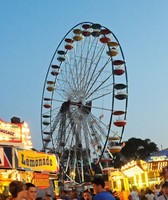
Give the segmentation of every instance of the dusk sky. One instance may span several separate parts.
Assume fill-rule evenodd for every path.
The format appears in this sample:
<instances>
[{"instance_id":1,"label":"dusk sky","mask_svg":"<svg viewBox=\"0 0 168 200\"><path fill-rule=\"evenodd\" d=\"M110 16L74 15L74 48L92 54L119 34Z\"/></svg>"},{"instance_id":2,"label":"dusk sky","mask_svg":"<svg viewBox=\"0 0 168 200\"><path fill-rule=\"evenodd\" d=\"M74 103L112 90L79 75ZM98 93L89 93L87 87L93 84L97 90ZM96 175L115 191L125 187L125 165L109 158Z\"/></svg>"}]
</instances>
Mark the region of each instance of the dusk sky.
<instances>
[{"instance_id":1,"label":"dusk sky","mask_svg":"<svg viewBox=\"0 0 168 200\"><path fill-rule=\"evenodd\" d=\"M40 122L40 116L42 92L45 78L50 61L56 48L64 36L71 28L77 24L85 21L99 23L108 28L116 35L122 47L127 65L129 89L127 123L124 134L123 140L127 140L132 137L144 139L148 138L157 144L159 148L168 148L168 87L168 11L168 0L106 0L102 1L98 0L87 0L83 1L71 0L46 0L0 0L0 68L1 72L0 85L0 118L4 121L10 122L10 119L14 116L21 118L22 121L26 121L29 125L32 135L33 146L37 149L42 149Z\"/></svg>"}]
</instances>

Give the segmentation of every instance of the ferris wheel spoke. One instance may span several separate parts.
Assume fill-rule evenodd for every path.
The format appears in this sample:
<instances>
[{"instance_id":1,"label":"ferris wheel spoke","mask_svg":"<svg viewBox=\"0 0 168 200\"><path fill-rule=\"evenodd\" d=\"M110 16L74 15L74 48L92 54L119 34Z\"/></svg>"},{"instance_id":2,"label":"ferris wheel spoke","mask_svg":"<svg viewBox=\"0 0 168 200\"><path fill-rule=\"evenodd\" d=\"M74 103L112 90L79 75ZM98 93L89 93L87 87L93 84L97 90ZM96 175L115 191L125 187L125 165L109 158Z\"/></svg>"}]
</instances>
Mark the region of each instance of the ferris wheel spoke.
<instances>
[{"instance_id":1,"label":"ferris wheel spoke","mask_svg":"<svg viewBox=\"0 0 168 200\"><path fill-rule=\"evenodd\" d=\"M90 60L90 64L86 61L85 67L85 71L83 79L84 80L83 82L83 86L84 88L87 84L87 82L90 82L91 81L96 70L101 59L101 56L104 50L105 46L102 46L99 51L98 51L96 55L95 54L96 49L97 45L97 42L95 46L94 52L91 59ZM92 69L91 71L93 63L95 66L92 72ZM95 60L98 58L97 62L95 64ZM88 80L87 81L88 77L90 77L89 81ZM89 60L88 58L87 60Z\"/></svg>"},{"instance_id":2,"label":"ferris wheel spoke","mask_svg":"<svg viewBox=\"0 0 168 200\"><path fill-rule=\"evenodd\" d=\"M90 123L92 124L89 124L93 126L94 123L94 125L98 130L99 128L99 133L100 131L102 135L106 138L107 138L107 133L106 135L105 129L108 129L108 125L105 124L99 119L92 114L91 115L91 122ZM101 127L102 124L103 127Z\"/></svg>"},{"instance_id":3,"label":"ferris wheel spoke","mask_svg":"<svg viewBox=\"0 0 168 200\"><path fill-rule=\"evenodd\" d=\"M85 81L83 85L83 86L85 89L85 91L89 83L93 81L94 79L94 75L95 77L94 73L95 75L96 70L101 59L101 56L96 55L98 56L98 59L96 63L95 64L93 59L92 61L91 59L91 62L88 68L88 70L86 74L86 76L84 76L85 80L84 78ZM95 66L91 72L91 70L92 68L90 67L94 64ZM101 52L102 54L103 52L103 48ZM88 79L89 77L89 81Z\"/></svg>"},{"instance_id":4,"label":"ferris wheel spoke","mask_svg":"<svg viewBox=\"0 0 168 200\"><path fill-rule=\"evenodd\" d=\"M85 82L83 81L87 79L85 78L87 78L89 73L91 69L91 66L93 62L89 56L90 54L91 51L92 53L92 49L94 45L94 42L91 43L91 39L89 38L88 46L86 56L84 60L85 61L83 67L82 68L84 72L83 75L83 79L82 77L81 82L82 84L81 85L85 85L83 82ZM84 86L82 86L81 90L83 87ZM89 63L90 61L90 65Z\"/></svg>"},{"instance_id":5,"label":"ferris wheel spoke","mask_svg":"<svg viewBox=\"0 0 168 200\"><path fill-rule=\"evenodd\" d=\"M96 93L98 89L100 89L103 84L108 80L110 80L108 79L112 76L111 75L105 79L101 84L90 93L87 94L85 100L86 100L95 93Z\"/></svg>"},{"instance_id":6,"label":"ferris wheel spoke","mask_svg":"<svg viewBox=\"0 0 168 200\"><path fill-rule=\"evenodd\" d=\"M71 137L70 140L71 141L69 147L68 160L66 167L66 172L67 172L71 165L71 163L70 163L73 155L71 153L73 148L74 138L74 132L72 135L72 139ZM69 139L69 135L67 138L67 140L69 140L68 137ZM70 133L72 130L69 132L69 134L70 136ZM65 142L67 143L68 141Z\"/></svg>"},{"instance_id":7,"label":"ferris wheel spoke","mask_svg":"<svg viewBox=\"0 0 168 200\"><path fill-rule=\"evenodd\" d=\"M78 89L76 87L75 78L76 78L74 74L74 68L73 70L70 64L68 65L67 63L66 68L68 68L68 70L67 70L63 73L62 71L61 75L63 84L65 80L65 84L66 83L68 87L67 88L69 89L65 90L67 93L68 90L73 88L74 90ZM67 74L69 74L69 77L67 77Z\"/></svg>"},{"instance_id":8,"label":"ferris wheel spoke","mask_svg":"<svg viewBox=\"0 0 168 200\"><path fill-rule=\"evenodd\" d=\"M63 90L62 88L58 88L60 89L55 92L57 93L60 98L61 96L61 99L66 100L66 96L70 95L69 94L66 90Z\"/></svg>"},{"instance_id":9,"label":"ferris wheel spoke","mask_svg":"<svg viewBox=\"0 0 168 200\"><path fill-rule=\"evenodd\" d=\"M79 44L78 46L78 42L76 45L76 48L74 48L74 64L73 68L74 72L73 70L74 77L72 77L73 80L75 85L76 91L78 89L79 81L78 66L79 68L78 62L80 62L80 60L78 54L80 52L80 48L78 51Z\"/></svg>"},{"instance_id":10,"label":"ferris wheel spoke","mask_svg":"<svg viewBox=\"0 0 168 200\"><path fill-rule=\"evenodd\" d=\"M69 78L68 78L63 81L64 76L63 78L62 76L62 80L61 81L63 86L64 84L64 90L61 86L60 89L62 91L67 95L69 95L70 91L76 90L76 85L74 81L74 78L73 76L72 78L73 81L71 82L69 81L72 79ZM67 85L65 88L65 83Z\"/></svg>"},{"instance_id":11,"label":"ferris wheel spoke","mask_svg":"<svg viewBox=\"0 0 168 200\"><path fill-rule=\"evenodd\" d=\"M102 68L96 73L95 72L93 77L92 75L92 80L88 81L86 85L86 91L87 89L86 95L89 93L95 84L95 82L96 84L99 77L100 79L101 73L102 75L104 68L105 70L106 65L108 65L109 61L109 60L102 66L104 67L100 67ZM109 75L112 76L112 75L113 74Z\"/></svg>"},{"instance_id":12,"label":"ferris wheel spoke","mask_svg":"<svg viewBox=\"0 0 168 200\"><path fill-rule=\"evenodd\" d=\"M73 127L71 127L69 131L67 131L69 126L70 126L72 120L71 120L67 122L67 115L66 117L67 113L66 115L65 113L60 115L62 116L61 119L60 126L58 132L58 136L55 140L55 143L57 140L56 147L57 145L59 149L60 143L61 142L63 146L68 142L70 135L71 130L72 132Z\"/></svg>"},{"instance_id":13,"label":"ferris wheel spoke","mask_svg":"<svg viewBox=\"0 0 168 200\"><path fill-rule=\"evenodd\" d=\"M91 162L92 164L91 155L90 148L91 150L93 147L94 151L98 151L96 149L96 145L95 145L91 142L93 141L92 136L93 138L92 134L94 133L94 129L88 122L88 126L86 125L87 128L85 129L87 129L86 134L87 132L87 136L85 136L86 143L87 147L86 146L87 152L86 156L87 154L90 169L92 169ZM89 139L90 137L90 141ZM92 144L92 148L91 147Z\"/></svg>"},{"instance_id":14,"label":"ferris wheel spoke","mask_svg":"<svg viewBox=\"0 0 168 200\"><path fill-rule=\"evenodd\" d=\"M85 56L84 58L82 53L81 56L80 61L81 59L80 70L79 74L80 80L80 89L83 89L82 82L83 84L83 79L84 81L86 76L87 77L86 75L87 65L89 58L89 56L90 50L88 49L91 48L93 44L91 46L90 48L90 40L91 41L89 37L89 42L88 43L86 57ZM84 42L85 47L87 44L85 43L87 43L85 39ZM84 47L82 50L83 53L84 49ZM82 62L84 60L83 64L82 66Z\"/></svg>"},{"instance_id":15,"label":"ferris wheel spoke","mask_svg":"<svg viewBox=\"0 0 168 200\"><path fill-rule=\"evenodd\" d=\"M113 92L110 92L106 93L102 95L96 97L92 99L90 99L91 102L92 100L92 102L106 96L112 93Z\"/></svg>"},{"instance_id":16,"label":"ferris wheel spoke","mask_svg":"<svg viewBox=\"0 0 168 200\"><path fill-rule=\"evenodd\" d=\"M84 49L86 48L84 48L86 44L86 40L85 39L83 43L81 43L80 52L81 50L81 52L79 56L79 59L77 65L75 66L76 70L76 76L77 76L76 80L78 88L78 90L81 89L81 82L80 78L82 77L83 66L82 62L83 64L83 59Z\"/></svg>"}]
</instances>

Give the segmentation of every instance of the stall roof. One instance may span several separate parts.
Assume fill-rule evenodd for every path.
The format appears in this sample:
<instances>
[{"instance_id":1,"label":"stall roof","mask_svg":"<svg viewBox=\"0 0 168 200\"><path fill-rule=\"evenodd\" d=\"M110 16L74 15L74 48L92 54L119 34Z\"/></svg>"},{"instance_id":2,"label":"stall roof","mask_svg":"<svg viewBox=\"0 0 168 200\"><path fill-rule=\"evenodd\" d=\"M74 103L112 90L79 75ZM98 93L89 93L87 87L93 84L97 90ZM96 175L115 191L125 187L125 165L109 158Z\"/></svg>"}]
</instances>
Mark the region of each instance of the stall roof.
<instances>
[{"instance_id":1,"label":"stall roof","mask_svg":"<svg viewBox=\"0 0 168 200\"><path fill-rule=\"evenodd\" d=\"M157 152L151 153L151 155L146 159L146 163L147 162L155 161L168 160L168 148L165 149Z\"/></svg>"}]
</instances>

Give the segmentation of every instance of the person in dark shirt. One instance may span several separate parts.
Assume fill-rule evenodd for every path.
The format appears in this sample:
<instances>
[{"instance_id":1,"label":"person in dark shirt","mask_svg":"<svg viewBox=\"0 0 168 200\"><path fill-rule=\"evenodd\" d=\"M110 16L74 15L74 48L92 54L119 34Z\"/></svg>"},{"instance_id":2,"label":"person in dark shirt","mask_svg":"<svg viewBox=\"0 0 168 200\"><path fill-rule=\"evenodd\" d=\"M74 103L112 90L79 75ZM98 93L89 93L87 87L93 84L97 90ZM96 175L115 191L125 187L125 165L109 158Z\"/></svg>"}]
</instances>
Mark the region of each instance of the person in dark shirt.
<instances>
[{"instance_id":1,"label":"person in dark shirt","mask_svg":"<svg viewBox=\"0 0 168 200\"><path fill-rule=\"evenodd\" d=\"M93 199L94 200L115 200L114 196L108 192L106 191L104 187L105 187L105 183L103 179L99 177L97 177L92 181L92 185L94 190L95 195Z\"/></svg>"},{"instance_id":2,"label":"person in dark shirt","mask_svg":"<svg viewBox=\"0 0 168 200\"><path fill-rule=\"evenodd\" d=\"M61 199L65 200L69 200L69 198L67 194L67 191L66 190L62 190L61 193Z\"/></svg>"}]
</instances>

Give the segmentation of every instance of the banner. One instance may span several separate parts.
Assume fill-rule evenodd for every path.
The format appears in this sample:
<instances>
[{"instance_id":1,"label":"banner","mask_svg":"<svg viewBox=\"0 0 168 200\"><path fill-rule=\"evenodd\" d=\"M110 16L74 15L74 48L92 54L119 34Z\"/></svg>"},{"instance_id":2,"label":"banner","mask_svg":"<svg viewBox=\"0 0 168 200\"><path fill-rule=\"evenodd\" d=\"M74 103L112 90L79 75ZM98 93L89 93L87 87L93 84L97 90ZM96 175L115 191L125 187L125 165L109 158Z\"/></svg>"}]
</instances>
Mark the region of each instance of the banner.
<instances>
[{"instance_id":1,"label":"banner","mask_svg":"<svg viewBox=\"0 0 168 200\"><path fill-rule=\"evenodd\" d=\"M1 143L6 142L20 142L22 141L21 136L21 126L16 124L0 121L0 141Z\"/></svg>"},{"instance_id":2,"label":"banner","mask_svg":"<svg viewBox=\"0 0 168 200\"><path fill-rule=\"evenodd\" d=\"M19 150L18 148L18 167L22 168L23 169L35 171L40 171L53 172L57 172L59 171L59 167L56 156L52 154L47 154L45 153L28 150Z\"/></svg>"}]
</instances>

